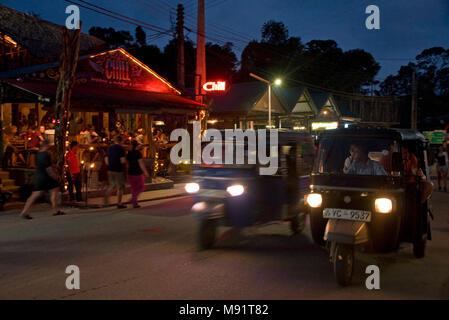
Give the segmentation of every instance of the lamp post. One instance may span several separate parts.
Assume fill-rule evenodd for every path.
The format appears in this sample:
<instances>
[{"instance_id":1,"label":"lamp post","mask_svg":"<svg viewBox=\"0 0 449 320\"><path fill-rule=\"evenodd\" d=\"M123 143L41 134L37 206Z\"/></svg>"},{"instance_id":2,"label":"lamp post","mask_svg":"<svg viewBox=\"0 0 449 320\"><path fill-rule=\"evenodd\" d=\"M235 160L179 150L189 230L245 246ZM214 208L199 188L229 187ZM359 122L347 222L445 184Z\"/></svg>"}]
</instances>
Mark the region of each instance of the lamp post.
<instances>
[{"instance_id":1,"label":"lamp post","mask_svg":"<svg viewBox=\"0 0 449 320\"><path fill-rule=\"evenodd\" d=\"M260 77L252 73L250 73L250 76L254 78L267 84L268 86L268 128L271 129L271 87L273 84L278 86L279 85L283 82L279 79L276 79L274 83L270 82L270 81Z\"/></svg>"}]
</instances>

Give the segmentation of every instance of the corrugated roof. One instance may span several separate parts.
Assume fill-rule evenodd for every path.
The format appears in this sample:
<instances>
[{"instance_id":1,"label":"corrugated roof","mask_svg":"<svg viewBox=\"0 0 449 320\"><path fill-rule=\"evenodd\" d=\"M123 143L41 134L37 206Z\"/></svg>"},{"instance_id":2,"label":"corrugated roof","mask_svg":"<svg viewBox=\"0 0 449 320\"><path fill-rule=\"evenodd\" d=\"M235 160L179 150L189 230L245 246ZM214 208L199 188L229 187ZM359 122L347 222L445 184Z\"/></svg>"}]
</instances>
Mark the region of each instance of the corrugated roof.
<instances>
[{"instance_id":1,"label":"corrugated roof","mask_svg":"<svg viewBox=\"0 0 449 320\"><path fill-rule=\"evenodd\" d=\"M231 85L228 91L224 94L220 96L214 96L213 101L210 107L212 112L220 113L235 112L240 112L245 113L249 112L256 103L260 100L267 90L267 85L261 82L248 82L244 83L240 83Z\"/></svg>"},{"instance_id":2,"label":"corrugated roof","mask_svg":"<svg viewBox=\"0 0 449 320\"><path fill-rule=\"evenodd\" d=\"M88 83L86 84L76 84L73 89L71 100L75 106L79 104L91 109L96 106L100 105L109 106L128 106L139 107L151 110L155 108L173 107L176 108L191 109L204 108L205 106L198 102L173 94L149 92L147 91L122 88L100 86ZM48 81L31 81L29 80L21 81L13 79L2 79L4 81L17 88L34 94L43 98L53 99L56 93L57 83Z\"/></svg>"},{"instance_id":3,"label":"corrugated roof","mask_svg":"<svg viewBox=\"0 0 449 320\"><path fill-rule=\"evenodd\" d=\"M330 96L330 93L328 92L323 92L319 93L312 93L311 96L319 112L321 110L328 100Z\"/></svg>"},{"instance_id":4,"label":"corrugated roof","mask_svg":"<svg viewBox=\"0 0 449 320\"><path fill-rule=\"evenodd\" d=\"M281 100L285 107L287 108L288 112L292 112L301 96L304 92L306 88L302 86L298 87L291 88L279 87L274 87L273 89L274 91Z\"/></svg>"},{"instance_id":5,"label":"corrugated roof","mask_svg":"<svg viewBox=\"0 0 449 320\"><path fill-rule=\"evenodd\" d=\"M0 4L0 31L4 33L10 37L20 45L26 48L35 58L57 59L61 55L62 49L62 26L50 22L5 6ZM80 39L80 52L83 53L98 51L105 48L105 42L95 37L82 33Z\"/></svg>"}]
</instances>

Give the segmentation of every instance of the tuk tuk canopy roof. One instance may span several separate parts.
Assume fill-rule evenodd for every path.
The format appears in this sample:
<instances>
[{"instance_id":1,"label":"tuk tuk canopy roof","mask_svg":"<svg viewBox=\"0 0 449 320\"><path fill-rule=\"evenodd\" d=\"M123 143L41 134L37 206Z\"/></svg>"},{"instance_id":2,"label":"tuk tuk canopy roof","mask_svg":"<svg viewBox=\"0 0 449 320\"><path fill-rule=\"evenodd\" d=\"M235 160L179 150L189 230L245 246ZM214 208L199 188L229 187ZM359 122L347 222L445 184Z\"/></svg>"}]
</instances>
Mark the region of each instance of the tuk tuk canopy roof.
<instances>
[{"instance_id":1,"label":"tuk tuk canopy roof","mask_svg":"<svg viewBox=\"0 0 449 320\"><path fill-rule=\"evenodd\" d=\"M416 141L427 142L427 140L423 134L418 131L409 129L388 128L382 127L367 127L354 125L347 128L343 128L332 130L325 131L321 134L321 138L333 137L337 136L358 137L387 138L391 138L396 139L402 141Z\"/></svg>"}]
</instances>

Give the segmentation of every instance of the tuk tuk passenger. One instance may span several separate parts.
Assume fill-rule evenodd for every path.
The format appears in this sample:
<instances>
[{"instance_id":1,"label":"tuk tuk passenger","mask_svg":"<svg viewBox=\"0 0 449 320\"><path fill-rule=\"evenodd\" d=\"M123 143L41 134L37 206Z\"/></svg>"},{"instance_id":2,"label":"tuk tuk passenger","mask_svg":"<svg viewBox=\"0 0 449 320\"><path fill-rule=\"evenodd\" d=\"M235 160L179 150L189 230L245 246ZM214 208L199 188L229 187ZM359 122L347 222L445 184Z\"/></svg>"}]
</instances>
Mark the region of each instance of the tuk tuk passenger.
<instances>
[{"instance_id":1,"label":"tuk tuk passenger","mask_svg":"<svg viewBox=\"0 0 449 320\"><path fill-rule=\"evenodd\" d=\"M346 173L346 174L365 175L388 175L382 165L375 161L371 160L368 156L368 151L365 146L356 144L353 147L353 161Z\"/></svg>"}]
</instances>

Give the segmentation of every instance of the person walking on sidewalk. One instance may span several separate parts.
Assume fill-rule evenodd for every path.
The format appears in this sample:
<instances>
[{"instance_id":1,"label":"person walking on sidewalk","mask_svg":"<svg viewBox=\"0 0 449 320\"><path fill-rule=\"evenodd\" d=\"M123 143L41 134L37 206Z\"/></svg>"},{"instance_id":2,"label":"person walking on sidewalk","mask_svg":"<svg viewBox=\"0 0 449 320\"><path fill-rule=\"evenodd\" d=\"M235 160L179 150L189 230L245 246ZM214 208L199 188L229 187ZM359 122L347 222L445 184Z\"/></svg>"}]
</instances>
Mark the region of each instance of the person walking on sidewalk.
<instances>
[{"instance_id":1,"label":"person walking on sidewalk","mask_svg":"<svg viewBox=\"0 0 449 320\"><path fill-rule=\"evenodd\" d=\"M50 191L51 197L50 196L52 207L53 215L63 215L64 213L58 209L57 202L60 186L58 176L56 170L52 166L50 155L48 151L50 144L48 140L44 140L40 142L40 149L36 156L36 166L37 166L35 174L35 186L34 190L26 202L20 216L25 219L32 219L28 212L33 203L41 196L44 191Z\"/></svg>"},{"instance_id":2,"label":"person walking on sidewalk","mask_svg":"<svg viewBox=\"0 0 449 320\"><path fill-rule=\"evenodd\" d=\"M438 180L439 191L441 191L441 181L442 183L444 192L447 192L447 187L448 165L449 161L448 157L448 153L445 151L443 146L440 146L436 157L437 164L437 168Z\"/></svg>"},{"instance_id":3,"label":"person walking on sidewalk","mask_svg":"<svg viewBox=\"0 0 449 320\"><path fill-rule=\"evenodd\" d=\"M109 185L105 195L104 204L106 207L109 203L109 197L115 187L117 190L117 208L120 209L126 208L122 201L125 185L124 166L126 164L125 151L121 145L122 141L122 137L118 134L115 138L115 144L108 149L105 161L108 166Z\"/></svg>"},{"instance_id":4,"label":"person walking on sidewalk","mask_svg":"<svg viewBox=\"0 0 449 320\"><path fill-rule=\"evenodd\" d=\"M70 149L67 154L66 159L68 166L67 177L68 185L68 189L70 197L71 202L75 201L75 197L73 191L74 187L76 191L76 202L82 202L81 183L81 174L80 167L78 159L78 150L79 146L77 141L72 141L70 145Z\"/></svg>"},{"instance_id":5,"label":"person walking on sidewalk","mask_svg":"<svg viewBox=\"0 0 449 320\"><path fill-rule=\"evenodd\" d=\"M139 208L138 201L138 197L140 193L144 191L145 177L150 177L144 163L141 152L137 150L139 144L136 140L132 140L132 150L128 153L126 158L128 163L128 180L130 184L131 188L132 196L132 203L134 208Z\"/></svg>"}]
</instances>

